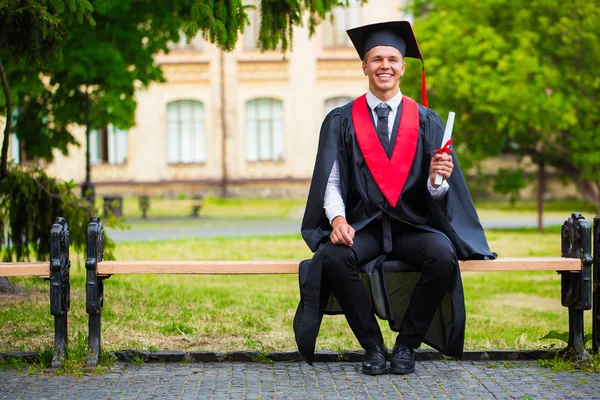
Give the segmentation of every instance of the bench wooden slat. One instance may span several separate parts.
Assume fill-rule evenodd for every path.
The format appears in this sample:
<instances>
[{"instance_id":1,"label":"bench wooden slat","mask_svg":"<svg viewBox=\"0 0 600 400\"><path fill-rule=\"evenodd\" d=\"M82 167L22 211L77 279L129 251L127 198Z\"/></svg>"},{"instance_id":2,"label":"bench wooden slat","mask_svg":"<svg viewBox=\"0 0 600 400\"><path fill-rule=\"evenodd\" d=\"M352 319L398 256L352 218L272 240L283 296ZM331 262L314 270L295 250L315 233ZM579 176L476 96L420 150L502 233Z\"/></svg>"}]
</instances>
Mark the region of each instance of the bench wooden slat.
<instances>
[{"instance_id":1,"label":"bench wooden slat","mask_svg":"<svg viewBox=\"0 0 600 400\"><path fill-rule=\"evenodd\" d=\"M44 278L48 278L50 273L50 266L49 262L24 262L8 263L4 262L0 264L0 276L8 277L27 276L38 276Z\"/></svg>"},{"instance_id":2,"label":"bench wooden slat","mask_svg":"<svg viewBox=\"0 0 600 400\"><path fill-rule=\"evenodd\" d=\"M115 274L298 274L298 261L292 261L105 261L98 264L98 275L104 276ZM581 271L581 261L577 259L557 257L544 257L542 258L501 258L494 260L478 260L460 261L461 271L508 271L512 270L535 271L539 270L558 271Z\"/></svg>"},{"instance_id":3,"label":"bench wooden slat","mask_svg":"<svg viewBox=\"0 0 600 400\"><path fill-rule=\"evenodd\" d=\"M98 264L98 275L125 274L298 274L298 261L104 261Z\"/></svg>"},{"instance_id":4,"label":"bench wooden slat","mask_svg":"<svg viewBox=\"0 0 600 400\"><path fill-rule=\"evenodd\" d=\"M459 261L461 271L516 271L520 270L525 271L541 271L545 270L556 271L580 271L582 267L581 259L557 257L542 257L536 258L531 257L527 258L500 258L493 260L479 260Z\"/></svg>"}]
</instances>

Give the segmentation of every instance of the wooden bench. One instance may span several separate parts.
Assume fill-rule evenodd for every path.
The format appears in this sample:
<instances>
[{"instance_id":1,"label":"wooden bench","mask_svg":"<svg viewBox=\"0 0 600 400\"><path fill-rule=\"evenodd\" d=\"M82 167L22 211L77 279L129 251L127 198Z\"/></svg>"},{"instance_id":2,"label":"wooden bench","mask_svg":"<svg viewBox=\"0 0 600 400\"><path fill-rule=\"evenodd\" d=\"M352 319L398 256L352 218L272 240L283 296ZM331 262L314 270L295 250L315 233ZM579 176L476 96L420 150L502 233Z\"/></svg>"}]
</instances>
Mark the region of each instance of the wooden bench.
<instances>
[{"instance_id":1,"label":"wooden bench","mask_svg":"<svg viewBox=\"0 0 600 400\"><path fill-rule=\"evenodd\" d=\"M59 216L51 227L51 251L50 262L6 262L0 263L0 276L8 277L37 276L50 281L50 307L51 315L54 315L54 328L55 328L53 357L51 367L56 368L62 367L62 358L65 353L67 341L68 312L70 308L70 270L69 247L69 234L67 221Z\"/></svg>"},{"instance_id":2,"label":"wooden bench","mask_svg":"<svg viewBox=\"0 0 600 400\"><path fill-rule=\"evenodd\" d=\"M172 204L173 208L190 208L190 217L198 218L200 211L204 204L203 196L199 195L194 197L191 199L181 199L165 200L162 202L168 202ZM150 207L150 196L144 195L139 197L139 207L142 212L142 218L147 220L147 214Z\"/></svg>"},{"instance_id":3,"label":"wooden bench","mask_svg":"<svg viewBox=\"0 0 600 400\"><path fill-rule=\"evenodd\" d=\"M204 201L202 197L195 197L191 199L181 200L178 201L178 205L182 205L187 208L190 208L190 217L196 218L200 217L199 216L200 211L204 204Z\"/></svg>"},{"instance_id":4,"label":"wooden bench","mask_svg":"<svg viewBox=\"0 0 600 400\"><path fill-rule=\"evenodd\" d=\"M499 258L495 260L472 260L459 262L461 271L556 271L561 275L561 304L569 309L569 340L567 346L563 351L566 356L584 358L589 357L585 348L583 311L592 309L591 298L591 276L593 260L591 256L591 229L587 221L580 214L574 213L562 226L562 257L522 258ZM100 218L92 217L87 230L88 256L86 263L87 275L87 311L89 315L89 347L86 363L90 368L97 365L101 347L101 318L104 288L104 280L116 274L297 274L299 262L295 261L103 261L103 227ZM593 350L597 352L599 335L597 278L594 287L594 315ZM598 254L598 238L600 234L600 218L595 218L596 254ZM598 264L596 258L595 269Z\"/></svg>"}]
</instances>

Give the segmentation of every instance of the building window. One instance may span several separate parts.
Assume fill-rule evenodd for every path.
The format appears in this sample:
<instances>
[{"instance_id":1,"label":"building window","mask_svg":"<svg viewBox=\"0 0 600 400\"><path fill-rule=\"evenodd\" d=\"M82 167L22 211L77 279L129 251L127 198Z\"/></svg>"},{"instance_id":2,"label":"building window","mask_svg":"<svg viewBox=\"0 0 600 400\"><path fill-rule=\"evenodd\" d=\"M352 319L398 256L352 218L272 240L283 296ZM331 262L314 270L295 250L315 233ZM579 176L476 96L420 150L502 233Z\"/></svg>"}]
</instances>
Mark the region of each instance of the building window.
<instances>
[{"instance_id":1,"label":"building window","mask_svg":"<svg viewBox=\"0 0 600 400\"><path fill-rule=\"evenodd\" d=\"M248 0L244 1L244 5L254 5L255 8L247 8L246 10L250 23L244 30L244 49L250 50L257 49L257 45L259 36L260 18L260 5L258 0Z\"/></svg>"},{"instance_id":2,"label":"building window","mask_svg":"<svg viewBox=\"0 0 600 400\"><path fill-rule=\"evenodd\" d=\"M21 163L21 149L20 142L16 134L12 133L11 135L10 133L10 143L9 141L10 147L10 159L16 163Z\"/></svg>"},{"instance_id":3,"label":"building window","mask_svg":"<svg viewBox=\"0 0 600 400\"><path fill-rule=\"evenodd\" d=\"M272 161L283 160L284 136L282 102L276 99L264 98L252 100L247 102L246 111L246 155L247 161Z\"/></svg>"},{"instance_id":4,"label":"building window","mask_svg":"<svg viewBox=\"0 0 600 400\"><path fill-rule=\"evenodd\" d=\"M204 163L206 159L205 115L203 103L197 101L184 100L169 103L167 107L167 162L171 164L182 163Z\"/></svg>"},{"instance_id":5,"label":"building window","mask_svg":"<svg viewBox=\"0 0 600 400\"><path fill-rule=\"evenodd\" d=\"M125 164L127 161L127 155L128 147L127 142L128 134L127 130L117 129L110 125L100 129L94 129L90 131L90 163L94 165L105 164Z\"/></svg>"},{"instance_id":6,"label":"building window","mask_svg":"<svg viewBox=\"0 0 600 400\"><path fill-rule=\"evenodd\" d=\"M180 50L187 49L200 51L204 51L204 41L202 37L202 33L199 31L197 35L192 39L190 43L187 43L187 36L182 32L180 32L179 37L180 38L178 42L169 42L167 45L168 48L172 50Z\"/></svg>"},{"instance_id":7,"label":"building window","mask_svg":"<svg viewBox=\"0 0 600 400\"><path fill-rule=\"evenodd\" d=\"M21 142L21 141L16 133L11 133L9 137L9 159L13 161L18 164L28 164L34 162L33 158L29 158L25 150L25 143ZM16 130L18 132L19 108L15 107L13 109L13 116L11 122L11 130ZM6 123L6 120L3 121ZM1 127L4 129L4 126Z\"/></svg>"},{"instance_id":8,"label":"building window","mask_svg":"<svg viewBox=\"0 0 600 400\"><path fill-rule=\"evenodd\" d=\"M328 20L323 22L323 43L325 48L341 48L352 47L352 43L347 35L346 30L360 26L360 14L361 0L350 0L347 7L338 6L333 9L332 12L333 21Z\"/></svg>"},{"instance_id":9,"label":"building window","mask_svg":"<svg viewBox=\"0 0 600 400\"><path fill-rule=\"evenodd\" d=\"M341 96L339 97L335 97L327 99L326 98L325 105L325 115L329 114L332 110L336 108L344 105L350 102L355 99L353 97L345 96Z\"/></svg>"},{"instance_id":10,"label":"building window","mask_svg":"<svg viewBox=\"0 0 600 400\"><path fill-rule=\"evenodd\" d=\"M11 133L9 137L9 159L17 163L21 163L22 156L21 145L16 133ZM13 107L13 110L11 122L11 130L14 130L17 124L19 112L17 107ZM6 125L7 121L4 117L0 117L0 127L2 131L4 130Z\"/></svg>"}]
</instances>

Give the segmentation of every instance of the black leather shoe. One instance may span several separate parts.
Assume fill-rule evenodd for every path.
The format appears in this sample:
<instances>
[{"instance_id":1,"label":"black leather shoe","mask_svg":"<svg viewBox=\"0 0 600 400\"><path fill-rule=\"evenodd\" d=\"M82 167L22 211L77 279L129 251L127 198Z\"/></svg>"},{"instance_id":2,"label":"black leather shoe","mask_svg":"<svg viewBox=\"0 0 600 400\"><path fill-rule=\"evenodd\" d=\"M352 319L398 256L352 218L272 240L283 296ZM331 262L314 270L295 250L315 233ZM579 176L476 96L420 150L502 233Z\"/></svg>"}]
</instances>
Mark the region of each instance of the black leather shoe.
<instances>
[{"instance_id":1,"label":"black leather shoe","mask_svg":"<svg viewBox=\"0 0 600 400\"><path fill-rule=\"evenodd\" d=\"M377 375L384 374L388 373L387 363L386 362L387 350L385 346L376 346L365 351L365 356L364 360L362 364L362 373L369 375Z\"/></svg>"},{"instance_id":2,"label":"black leather shoe","mask_svg":"<svg viewBox=\"0 0 600 400\"><path fill-rule=\"evenodd\" d=\"M392 352L391 359L390 372L394 374L409 374L415 372L415 353L414 349L409 347L406 345L397 343L394 347Z\"/></svg>"}]
</instances>

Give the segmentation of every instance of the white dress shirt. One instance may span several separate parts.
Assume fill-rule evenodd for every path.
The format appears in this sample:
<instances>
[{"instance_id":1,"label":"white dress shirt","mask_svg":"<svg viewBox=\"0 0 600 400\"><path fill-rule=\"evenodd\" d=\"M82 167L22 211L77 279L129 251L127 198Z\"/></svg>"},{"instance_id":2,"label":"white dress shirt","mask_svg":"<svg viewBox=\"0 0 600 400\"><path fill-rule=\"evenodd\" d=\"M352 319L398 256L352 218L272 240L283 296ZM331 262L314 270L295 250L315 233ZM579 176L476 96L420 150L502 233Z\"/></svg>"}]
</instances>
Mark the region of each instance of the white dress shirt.
<instances>
[{"instance_id":1,"label":"white dress shirt","mask_svg":"<svg viewBox=\"0 0 600 400\"><path fill-rule=\"evenodd\" d=\"M342 215L345 219L345 206L341 194L339 167L337 159L336 159L330 173L324 196L324 207L326 215L331 225L334 218ZM380 100L372 94L369 89L366 95L367 104L370 107L376 126L378 119L375 108L383 103L389 105L391 109L388 116L388 136L391 141L391 134L399 106L402 100L402 95L400 91L393 97L385 103ZM437 189L431 185L429 177L427 177L427 188L433 199L441 199L447 192L449 188L448 182L445 179Z\"/></svg>"}]
</instances>

